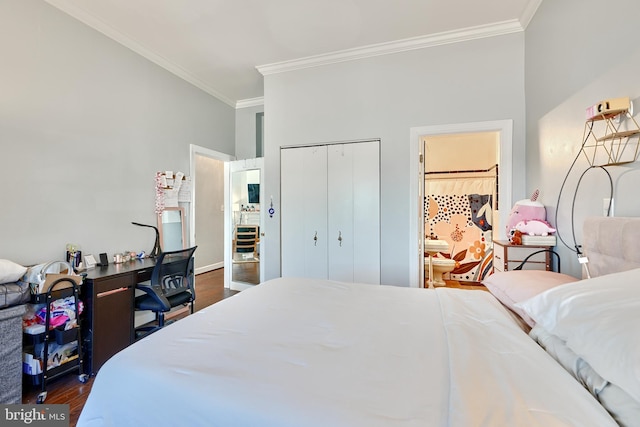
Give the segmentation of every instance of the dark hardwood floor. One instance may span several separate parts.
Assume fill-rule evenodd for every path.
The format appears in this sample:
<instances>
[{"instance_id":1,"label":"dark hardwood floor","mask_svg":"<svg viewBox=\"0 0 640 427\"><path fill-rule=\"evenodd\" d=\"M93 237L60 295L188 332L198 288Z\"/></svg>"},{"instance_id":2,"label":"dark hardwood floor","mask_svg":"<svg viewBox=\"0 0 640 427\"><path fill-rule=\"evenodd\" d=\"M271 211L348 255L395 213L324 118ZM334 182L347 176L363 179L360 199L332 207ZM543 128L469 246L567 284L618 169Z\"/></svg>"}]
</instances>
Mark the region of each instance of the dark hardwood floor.
<instances>
[{"instance_id":1,"label":"dark hardwood floor","mask_svg":"<svg viewBox=\"0 0 640 427\"><path fill-rule=\"evenodd\" d=\"M75 427L78 418L91 389L93 382L93 377L89 378L88 382L83 384L78 380L78 376L73 373L52 381L47 384L47 391L46 404L69 404L70 418L70 427ZM195 311L199 310L237 293L224 288L224 269L220 269L200 274L196 276L196 292ZM40 391L40 387L31 387L25 386L23 390L23 404L35 404Z\"/></svg>"}]
</instances>

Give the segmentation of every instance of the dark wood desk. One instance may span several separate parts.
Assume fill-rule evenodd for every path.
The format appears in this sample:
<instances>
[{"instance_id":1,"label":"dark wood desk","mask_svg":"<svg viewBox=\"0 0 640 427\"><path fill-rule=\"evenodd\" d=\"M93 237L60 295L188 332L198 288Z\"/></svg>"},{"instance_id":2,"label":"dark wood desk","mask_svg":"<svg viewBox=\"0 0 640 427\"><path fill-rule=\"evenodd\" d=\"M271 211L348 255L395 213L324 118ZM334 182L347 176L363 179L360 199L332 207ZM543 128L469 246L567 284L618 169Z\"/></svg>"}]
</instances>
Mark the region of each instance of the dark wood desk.
<instances>
[{"instance_id":1,"label":"dark wood desk","mask_svg":"<svg viewBox=\"0 0 640 427\"><path fill-rule=\"evenodd\" d=\"M82 323L82 331L85 354L85 372L89 374L95 374L104 363L114 354L130 345L134 340L134 307L135 285L142 281L150 279L151 273L155 264L155 260L147 258L142 260L135 260L117 264L110 264L105 267L97 267L87 272L82 291L85 308Z\"/></svg>"}]
</instances>

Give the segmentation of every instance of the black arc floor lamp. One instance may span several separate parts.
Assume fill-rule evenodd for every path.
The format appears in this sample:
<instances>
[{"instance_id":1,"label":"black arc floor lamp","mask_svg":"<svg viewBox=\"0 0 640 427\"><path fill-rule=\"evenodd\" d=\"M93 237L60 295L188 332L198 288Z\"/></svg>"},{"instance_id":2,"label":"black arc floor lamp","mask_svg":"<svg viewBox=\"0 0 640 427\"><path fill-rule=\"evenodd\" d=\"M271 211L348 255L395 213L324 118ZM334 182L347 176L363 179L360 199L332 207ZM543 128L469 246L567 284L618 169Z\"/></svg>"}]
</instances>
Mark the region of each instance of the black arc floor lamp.
<instances>
[{"instance_id":1,"label":"black arc floor lamp","mask_svg":"<svg viewBox=\"0 0 640 427\"><path fill-rule=\"evenodd\" d=\"M158 257L159 256L161 252L160 243L159 232L158 228L152 225L149 225L136 222L132 222L133 225L152 228L154 229L156 234L155 243L153 248L149 256L149 257L154 258Z\"/></svg>"}]
</instances>

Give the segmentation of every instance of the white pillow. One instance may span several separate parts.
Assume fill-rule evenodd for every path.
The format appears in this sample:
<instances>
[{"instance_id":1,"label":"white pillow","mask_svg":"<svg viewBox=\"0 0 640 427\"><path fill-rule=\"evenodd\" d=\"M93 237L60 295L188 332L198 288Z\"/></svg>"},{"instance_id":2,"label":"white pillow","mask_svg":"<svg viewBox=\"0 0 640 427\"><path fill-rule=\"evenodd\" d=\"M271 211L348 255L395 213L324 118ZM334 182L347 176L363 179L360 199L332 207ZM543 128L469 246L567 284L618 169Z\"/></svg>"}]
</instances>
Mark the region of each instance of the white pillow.
<instances>
[{"instance_id":1,"label":"white pillow","mask_svg":"<svg viewBox=\"0 0 640 427\"><path fill-rule=\"evenodd\" d=\"M551 289L516 305L521 308L540 325L559 338L566 341L567 346L586 361L604 378L620 387L640 403L640 268L576 282L572 284Z\"/></svg>"},{"instance_id":2,"label":"white pillow","mask_svg":"<svg viewBox=\"0 0 640 427\"><path fill-rule=\"evenodd\" d=\"M22 266L9 260L0 259L0 284L10 283L18 281L25 273L27 271L27 267Z\"/></svg>"}]
</instances>

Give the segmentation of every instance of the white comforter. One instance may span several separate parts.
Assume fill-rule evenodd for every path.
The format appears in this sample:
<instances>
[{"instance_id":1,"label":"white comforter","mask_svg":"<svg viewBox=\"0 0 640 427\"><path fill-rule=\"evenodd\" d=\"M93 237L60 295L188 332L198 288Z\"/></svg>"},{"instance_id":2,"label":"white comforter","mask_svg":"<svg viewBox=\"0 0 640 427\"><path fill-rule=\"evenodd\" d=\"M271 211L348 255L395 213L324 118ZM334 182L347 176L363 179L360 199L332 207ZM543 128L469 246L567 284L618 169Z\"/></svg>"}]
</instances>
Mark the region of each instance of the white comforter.
<instances>
[{"instance_id":1,"label":"white comforter","mask_svg":"<svg viewBox=\"0 0 640 427\"><path fill-rule=\"evenodd\" d=\"M115 355L100 369L77 426L249 426L253 427L352 426L542 426L616 426L598 402L524 333L488 292L447 289L433 290L351 284L302 279L285 278L270 281L214 305L169 326Z\"/></svg>"}]
</instances>

